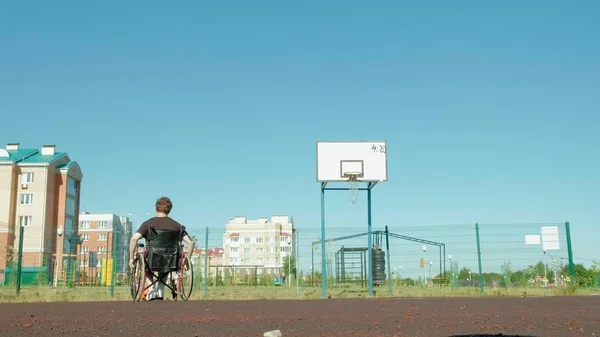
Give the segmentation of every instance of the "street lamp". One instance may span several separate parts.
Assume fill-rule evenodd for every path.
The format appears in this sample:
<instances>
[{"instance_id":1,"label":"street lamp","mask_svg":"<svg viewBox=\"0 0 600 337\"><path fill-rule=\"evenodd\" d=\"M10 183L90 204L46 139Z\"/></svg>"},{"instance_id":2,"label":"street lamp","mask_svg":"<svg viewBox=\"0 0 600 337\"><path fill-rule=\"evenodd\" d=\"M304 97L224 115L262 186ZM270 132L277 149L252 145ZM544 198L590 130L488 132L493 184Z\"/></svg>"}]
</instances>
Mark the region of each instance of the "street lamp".
<instances>
[{"instance_id":1,"label":"street lamp","mask_svg":"<svg viewBox=\"0 0 600 337\"><path fill-rule=\"evenodd\" d=\"M545 258L544 260L544 282L546 282L547 278L547 268ZM543 248L543 253L545 256L547 251L546 248Z\"/></svg>"},{"instance_id":2,"label":"street lamp","mask_svg":"<svg viewBox=\"0 0 600 337\"><path fill-rule=\"evenodd\" d=\"M291 266L292 248L291 250L292 237L290 236L288 236L286 240L287 243L289 248L290 248L288 254L288 266L287 281L287 285L290 286L291 282L290 278L291 270Z\"/></svg>"},{"instance_id":3,"label":"street lamp","mask_svg":"<svg viewBox=\"0 0 600 337\"><path fill-rule=\"evenodd\" d=\"M431 284L432 285L433 285L432 278L432 273L431 275L432 269L433 261L430 261L429 265L430 265L429 273L429 277Z\"/></svg>"},{"instance_id":4,"label":"street lamp","mask_svg":"<svg viewBox=\"0 0 600 337\"><path fill-rule=\"evenodd\" d=\"M57 250L58 248L57 256L54 273L54 286L57 287L58 281L58 275L60 271L61 268L62 270L62 250L64 244L62 238L62 237L64 233L64 228L61 226L57 228L57 234L60 240L59 239L60 244L57 244Z\"/></svg>"},{"instance_id":5,"label":"street lamp","mask_svg":"<svg viewBox=\"0 0 600 337\"><path fill-rule=\"evenodd\" d=\"M423 245L422 248L424 254L426 253L427 247L426 245ZM424 269L423 272L423 278L425 282L426 283L427 283ZM424 259L425 259L424 257L422 258L423 260L424 263Z\"/></svg>"},{"instance_id":6,"label":"street lamp","mask_svg":"<svg viewBox=\"0 0 600 337\"><path fill-rule=\"evenodd\" d=\"M453 282L454 278L454 271L452 265L452 255L450 254L449 253L448 258L450 263L451 273L451 278L450 283L451 281L451 286L455 283Z\"/></svg>"}]
</instances>

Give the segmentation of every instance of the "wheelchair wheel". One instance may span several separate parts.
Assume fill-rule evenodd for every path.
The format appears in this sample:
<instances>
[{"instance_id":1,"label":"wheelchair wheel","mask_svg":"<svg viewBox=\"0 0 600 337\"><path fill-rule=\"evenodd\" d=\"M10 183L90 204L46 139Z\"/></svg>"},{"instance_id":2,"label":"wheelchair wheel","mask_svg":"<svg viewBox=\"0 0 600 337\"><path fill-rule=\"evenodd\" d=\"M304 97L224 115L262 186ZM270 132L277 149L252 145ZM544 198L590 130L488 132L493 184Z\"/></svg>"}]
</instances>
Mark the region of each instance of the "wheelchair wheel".
<instances>
[{"instance_id":1,"label":"wheelchair wheel","mask_svg":"<svg viewBox=\"0 0 600 337\"><path fill-rule=\"evenodd\" d=\"M193 268L190 260L188 256L185 256L183 263L183 267L180 273L180 290L179 288L181 298L186 302L190 297L192 292L193 284Z\"/></svg>"},{"instance_id":2,"label":"wheelchair wheel","mask_svg":"<svg viewBox=\"0 0 600 337\"><path fill-rule=\"evenodd\" d=\"M144 258L139 254L137 254L134 260L134 266L131 270L130 281L130 285L132 300L135 302L139 302L142 295L145 287L145 274L146 266Z\"/></svg>"}]
</instances>

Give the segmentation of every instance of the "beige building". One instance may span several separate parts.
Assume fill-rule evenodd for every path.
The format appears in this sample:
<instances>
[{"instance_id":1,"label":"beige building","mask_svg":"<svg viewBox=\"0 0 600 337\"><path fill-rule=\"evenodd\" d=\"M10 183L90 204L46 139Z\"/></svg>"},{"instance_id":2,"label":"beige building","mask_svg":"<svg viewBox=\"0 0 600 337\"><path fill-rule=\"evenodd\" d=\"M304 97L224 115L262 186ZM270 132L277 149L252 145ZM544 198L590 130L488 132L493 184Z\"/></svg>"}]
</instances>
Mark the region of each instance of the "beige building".
<instances>
[{"instance_id":1,"label":"beige building","mask_svg":"<svg viewBox=\"0 0 600 337\"><path fill-rule=\"evenodd\" d=\"M39 267L47 267L48 282L52 280L52 274L56 266L57 256L62 256L67 259L76 255L78 240L77 228L80 200L81 182L83 176L79 165L64 152L57 152L54 145L45 145L38 149L24 149L17 143L9 143L4 149L0 149L0 225L0 242L0 270L5 270L7 262L5 256L12 253L15 264L19 247L19 227L24 227L22 264L24 274L39 272ZM5 273L0 273L0 282L5 278ZM25 274L22 279L29 279Z\"/></svg>"},{"instance_id":2,"label":"beige building","mask_svg":"<svg viewBox=\"0 0 600 337\"><path fill-rule=\"evenodd\" d=\"M247 266L263 266L257 270L258 273L275 274L279 274L283 265L284 257L289 256L292 252L292 245L291 241L294 224L293 219L287 216L272 216L270 220L265 217L254 220L250 220L243 216L239 216L229 220L225 227L225 232L223 236L224 261L225 265L238 267Z\"/></svg>"}]
</instances>

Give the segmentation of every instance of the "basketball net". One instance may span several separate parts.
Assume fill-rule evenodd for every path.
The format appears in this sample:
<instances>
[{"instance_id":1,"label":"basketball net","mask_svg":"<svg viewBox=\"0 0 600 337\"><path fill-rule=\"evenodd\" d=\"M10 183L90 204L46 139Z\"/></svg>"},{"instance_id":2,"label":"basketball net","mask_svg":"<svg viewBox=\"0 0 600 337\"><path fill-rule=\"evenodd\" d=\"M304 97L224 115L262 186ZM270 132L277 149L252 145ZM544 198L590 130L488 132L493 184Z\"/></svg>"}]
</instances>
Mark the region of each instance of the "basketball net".
<instances>
[{"instance_id":1,"label":"basketball net","mask_svg":"<svg viewBox=\"0 0 600 337\"><path fill-rule=\"evenodd\" d=\"M359 186L356 174L349 174L348 177L349 189L350 193L349 196L349 200L352 204L356 206L356 204L359 194L358 186Z\"/></svg>"}]
</instances>

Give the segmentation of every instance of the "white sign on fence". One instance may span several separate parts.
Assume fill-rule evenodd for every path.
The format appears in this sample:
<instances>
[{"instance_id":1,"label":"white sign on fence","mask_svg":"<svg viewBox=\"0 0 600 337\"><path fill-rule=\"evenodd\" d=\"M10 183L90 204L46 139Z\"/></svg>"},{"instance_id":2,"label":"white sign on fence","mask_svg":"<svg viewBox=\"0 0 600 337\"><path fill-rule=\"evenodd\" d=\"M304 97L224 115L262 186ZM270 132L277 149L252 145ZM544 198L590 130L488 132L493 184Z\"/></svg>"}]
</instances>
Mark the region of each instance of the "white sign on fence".
<instances>
[{"instance_id":1,"label":"white sign on fence","mask_svg":"<svg viewBox=\"0 0 600 337\"><path fill-rule=\"evenodd\" d=\"M541 241L540 235L525 235L525 243L528 245L538 245L542 242Z\"/></svg>"},{"instance_id":2,"label":"white sign on fence","mask_svg":"<svg viewBox=\"0 0 600 337\"><path fill-rule=\"evenodd\" d=\"M558 226L546 226L542 228L542 247L544 251L553 250L559 250L560 248L559 239Z\"/></svg>"}]
</instances>

